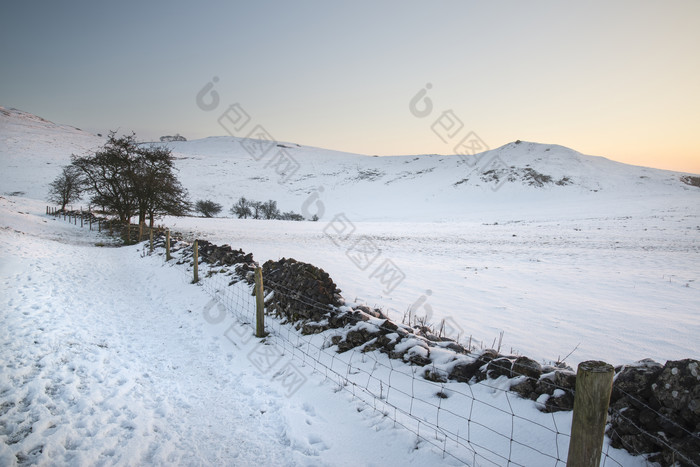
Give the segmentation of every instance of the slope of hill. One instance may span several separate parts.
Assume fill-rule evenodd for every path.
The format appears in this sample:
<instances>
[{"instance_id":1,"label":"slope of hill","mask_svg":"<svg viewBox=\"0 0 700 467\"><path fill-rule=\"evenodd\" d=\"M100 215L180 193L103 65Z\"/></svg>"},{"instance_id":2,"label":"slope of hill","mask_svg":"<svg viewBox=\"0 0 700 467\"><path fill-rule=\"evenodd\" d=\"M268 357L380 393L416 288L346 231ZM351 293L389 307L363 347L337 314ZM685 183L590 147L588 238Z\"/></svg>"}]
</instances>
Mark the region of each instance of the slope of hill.
<instances>
[{"instance_id":1,"label":"slope of hill","mask_svg":"<svg viewBox=\"0 0 700 467\"><path fill-rule=\"evenodd\" d=\"M328 219L335 213L342 212L357 220L445 221L507 218L513 213L594 215L602 210L620 215L629 214L655 206L668 204L670 198L683 204L694 203L698 189L682 182L683 173L626 165L600 157L587 156L561 146L517 141L474 156L432 155L374 157L277 142L256 144L254 140L231 137L210 137L193 141L164 143L173 150L182 181L194 199L213 199L228 208L241 196L259 200L276 199L283 210L291 210ZM61 165L69 163L71 154L83 154L100 146L105 139L68 126L58 125L22 111L0 107L0 166L3 194L19 192L33 199L45 199L48 184L58 173Z\"/></svg>"},{"instance_id":2,"label":"slope of hill","mask_svg":"<svg viewBox=\"0 0 700 467\"><path fill-rule=\"evenodd\" d=\"M621 206L617 214L624 215L629 210L644 209L668 197L692 196L698 191L681 182L681 173L627 165L599 157L586 156L562 146L522 142L510 143L500 148L470 157L431 155L383 157L372 157L280 143L258 162L246 152L247 141L230 137L216 137L192 142L168 143L180 159L178 164L185 184L195 196L211 198L229 207L240 195L255 199L278 199L284 209L299 210L310 196L319 198L335 212L343 212L355 220L423 220L438 221L487 219L514 212L571 212L572 208L585 215L591 215L603 208L609 212L611 203ZM277 151L284 151L286 160L293 159L295 171L284 172ZM640 205L640 196L648 200ZM619 205L628 200L629 205Z\"/></svg>"},{"instance_id":3,"label":"slope of hill","mask_svg":"<svg viewBox=\"0 0 700 467\"><path fill-rule=\"evenodd\" d=\"M69 163L71 153L81 154L97 148L103 143L104 139L71 126L59 125L34 115L16 109L0 107L0 187L1 194L17 193L35 199L46 199L49 184L58 174L62 165Z\"/></svg>"}]
</instances>

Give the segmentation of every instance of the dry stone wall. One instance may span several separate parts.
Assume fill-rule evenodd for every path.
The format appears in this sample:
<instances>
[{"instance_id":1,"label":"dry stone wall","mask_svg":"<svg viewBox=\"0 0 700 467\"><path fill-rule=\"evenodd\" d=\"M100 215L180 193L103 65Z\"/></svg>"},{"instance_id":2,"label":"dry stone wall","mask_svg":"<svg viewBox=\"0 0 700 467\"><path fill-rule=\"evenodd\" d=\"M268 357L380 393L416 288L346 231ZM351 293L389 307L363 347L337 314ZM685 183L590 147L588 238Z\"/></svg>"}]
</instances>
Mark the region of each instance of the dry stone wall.
<instances>
[{"instance_id":1,"label":"dry stone wall","mask_svg":"<svg viewBox=\"0 0 700 467\"><path fill-rule=\"evenodd\" d=\"M268 261L262 265L266 312L292 324L303 334L329 333L330 341L339 353L355 350L365 352L378 351L412 365L423 367L422 376L428 380L444 382L456 381L470 384L485 380L505 377L511 380L510 390L525 398L535 401L539 410L546 412L572 410L576 381L576 373L565 364L545 365L524 356L503 355L491 348L474 354L455 341L435 334L430 328L393 322L380 310L346 302L337 286L327 272L310 264L284 258L278 261ZM651 459L664 465L700 465L700 361L689 360L669 361L664 365L648 360L617 368L611 401L608 430L613 446L623 448L635 454L644 453L653 454ZM200 259L211 264L233 267L238 281L253 283L253 272L256 265L251 254L199 240Z\"/></svg>"}]
</instances>

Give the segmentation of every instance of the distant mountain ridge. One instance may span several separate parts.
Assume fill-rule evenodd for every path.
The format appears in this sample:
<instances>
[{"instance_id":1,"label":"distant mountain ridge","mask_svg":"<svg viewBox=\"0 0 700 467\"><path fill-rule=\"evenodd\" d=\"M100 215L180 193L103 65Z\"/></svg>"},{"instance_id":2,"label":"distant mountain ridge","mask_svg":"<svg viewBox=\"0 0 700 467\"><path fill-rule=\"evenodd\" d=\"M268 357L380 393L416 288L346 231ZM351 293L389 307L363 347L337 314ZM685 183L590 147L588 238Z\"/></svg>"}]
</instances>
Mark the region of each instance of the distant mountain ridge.
<instances>
[{"instance_id":1,"label":"distant mountain ridge","mask_svg":"<svg viewBox=\"0 0 700 467\"><path fill-rule=\"evenodd\" d=\"M468 219L483 214L508 211L517 212L518 207L534 203L565 209L567 204L594 207L595 203L623 199L655 198L673 196L696 196L700 190L692 184L692 174L628 165L597 156L587 156L564 146L518 141L476 155L367 156L281 142L264 142L220 135L197 140L159 143L172 149L182 181L194 199L211 199L229 207L241 196L259 200L276 199L283 210L299 211L303 207L328 220L340 212L359 220L439 220ZM59 173L60 166L70 162L70 155L92 151L104 143L103 138L66 125L59 125L27 112L0 107L0 165L3 193L22 193L37 200L45 198L48 183Z\"/></svg>"}]
</instances>

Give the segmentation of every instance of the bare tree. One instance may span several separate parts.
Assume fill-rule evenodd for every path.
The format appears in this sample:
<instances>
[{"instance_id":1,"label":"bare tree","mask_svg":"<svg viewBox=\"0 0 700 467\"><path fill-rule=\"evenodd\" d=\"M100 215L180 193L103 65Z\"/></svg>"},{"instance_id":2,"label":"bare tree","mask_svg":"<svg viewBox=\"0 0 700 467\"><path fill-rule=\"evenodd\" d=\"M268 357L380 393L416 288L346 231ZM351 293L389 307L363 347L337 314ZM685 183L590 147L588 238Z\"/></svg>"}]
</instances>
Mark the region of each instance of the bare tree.
<instances>
[{"instance_id":1,"label":"bare tree","mask_svg":"<svg viewBox=\"0 0 700 467\"><path fill-rule=\"evenodd\" d=\"M244 197L241 197L237 202L230 210L231 214L235 215L239 218L243 218L245 219L252 215L251 202Z\"/></svg>"},{"instance_id":2,"label":"bare tree","mask_svg":"<svg viewBox=\"0 0 700 467\"><path fill-rule=\"evenodd\" d=\"M277 206L277 202L273 200L269 200L263 203L260 207L261 212L264 219L278 219L280 216L280 212Z\"/></svg>"},{"instance_id":3,"label":"bare tree","mask_svg":"<svg viewBox=\"0 0 700 467\"><path fill-rule=\"evenodd\" d=\"M48 201L61 205L61 210L65 210L66 205L79 200L82 192L82 186L81 173L74 167L70 165L63 167L61 172L53 182L49 185Z\"/></svg>"},{"instance_id":4,"label":"bare tree","mask_svg":"<svg viewBox=\"0 0 700 467\"><path fill-rule=\"evenodd\" d=\"M85 181L85 190L92 194L91 202L117 214L122 222L127 222L135 213L143 223L148 215L152 227L155 216L165 214L182 215L191 208L186 192L175 175L174 159L169 149L152 146L146 147L139 145L134 134L117 138L115 132L111 132L105 145L94 154L80 157L73 155L71 165L78 170Z\"/></svg>"},{"instance_id":5,"label":"bare tree","mask_svg":"<svg viewBox=\"0 0 700 467\"><path fill-rule=\"evenodd\" d=\"M204 216L209 218L214 216L220 213L222 209L221 205L211 200L198 200L195 205L195 210L200 213Z\"/></svg>"},{"instance_id":6,"label":"bare tree","mask_svg":"<svg viewBox=\"0 0 700 467\"><path fill-rule=\"evenodd\" d=\"M91 202L117 214L121 222L127 223L137 209L136 197L134 191L134 172L135 156L138 146L134 135L117 138L113 131L108 137L108 142L94 154L83 156L72 156L72 165L80 171L85 181L85 190L91 194Z\"/></svg>"},{"instance_id":7,"label":"bare tree","mask_svg":"<svg viewBox=\"0 0 700 467\"><path fill-rule=\"evenodd\" d=\"M262 213L262 205L264 204L258 201L251 201L250 204L252 214L251 214L253 219L261 219Z\"/></svg>"},{"instance_id":8,"label":"bare tree","mask_svg":"<svg viewBox=\"0 0 700 467\"><path fill-rule=\"evenodd\" d=\"M192 206L188 198L187 190L182 186L175 174L174 161L170 149L151 145L147 147L139 147L134 172L135 188L138 207L139 223L144 222L147 216L151 227L153 227L155 217L166 214L175 215L185 215L190 211Z\"/></svg>"}]
</instances>

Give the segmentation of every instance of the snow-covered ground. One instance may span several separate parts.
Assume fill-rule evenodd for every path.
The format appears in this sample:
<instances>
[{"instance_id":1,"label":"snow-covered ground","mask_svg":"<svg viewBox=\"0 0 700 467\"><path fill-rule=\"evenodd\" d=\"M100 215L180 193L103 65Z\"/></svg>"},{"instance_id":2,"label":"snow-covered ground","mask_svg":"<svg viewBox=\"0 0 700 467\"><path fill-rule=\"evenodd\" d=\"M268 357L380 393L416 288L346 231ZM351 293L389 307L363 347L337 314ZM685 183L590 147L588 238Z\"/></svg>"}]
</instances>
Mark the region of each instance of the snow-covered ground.
<instances>
[{"instance_id":1,"label":"snow-covered ground","mask_svg":"<svg viewBox=\"0 0 700 467\"><path fill-rule=\"evenodd\" d=\"M682 174L621 164L554 145L512 143L473 159L431 155L375 158L279 143L299 164L294 174L281 173L271 154L258 160L246 150L246 140L220 137L172 144L182 180L194 199L212 198L228 208L240 197L277 200L283 209L321 217L317 223L229 219L167 218L161 222L174 230L252 252L258 262L285 257L310 262L328 271L349 300L382 308L399 322L408 309L436 324L445 318L453 336L478 348L495 346L545 362L565 357L570 366L594 358L620 365L649 357L659 361L700 357L696 336L700 334L700 189L681 183ZM80 154L100 146L105 139L0 107L0 278L2 282L2 352L0 386L0 464L189 464L384 465L458 462L382 416L336 388L338 384L300 365L308 382L290 398L281 382L262 374L245 356L253 342L231 342L202 316L212 299L177 269L135 247L117 249L94 246L105 238L43 215L47 187L73 153ZM531 170L562 182L533 186ZM517 401L518 409L537 417L533 402ZM546 418L565 430L571 415ZM614 453L622 465L636 465L643 461ZM551 439L534 446L550 451ZM243 335L248 328L228 317ZM525 465L541 465L532 457L524 457ZM512 403L494 394L495 405ZM555 449L566 451L564 438Z\"/></svg>"},{"instance_id":2,"label":"snow-covered ground","mask_svg":"<svg viewBox=\"0 0 700 467\"><path fill-rule=\"evenodd\" d=\"M353 463L369 465L433 465L443 461L441 455L429 449L414 449L416 440L410 433L394 429L392 424L343 393L335 394L333 383L299 365L309 381L289 399L282 383L260 373L246 357L242 342L238 347L222 336L221 327L209 324L202 316L210 297L177 269L164 266L161 257L143 257L138 247L122 248L94 247L105 239L62 221L42 217L40 204L0 198L2 218L0 265L2 294L0 380L0 465L347 465ZM244 335L252 330L239 324Z\"/></svg>"},{"instance_id":3,"label":"snow-covered ground","mask_svg":"<svg viewBox=\"0 0 700 467\"><path fill-rule=\"evenodd\" d=\"M228 315L220 321L205 287L193 285L181 266L165 264L161 255L146 256L146 246L115 248L94 246L110 241L97 233L42 214L44 204L22 198L0 198L1 230L0 274L2 290L0 392L0 465L458 465L473 458L457 447L447 446L444 455L439 437L433 444L398 426L383 404L413 393L412 411L421 417L421 403L427 407L421 436L430 438L431 407L420 401L441 401L428 383L410 376L416 367L392 362L392 394L369 405L340 388L340 382L287 353L279 353L281 359L289 360L304 382L291 393L285 381L261 370L251 356L258 341L251 338L252 327ZM455 430L476 445L475 465L501 465L510 457L520 465L556 464L556 459L565 459L571 420L570 413L544 414L537 411L535 403L506 394L507 380L471 387L458 382L438 385L448 398L441 402L443 427L451 414L457 414ZM643 460L606 446L605 454L623 465L643 465ZM372 359L357 359L348 375L349 382L359 370L379 371ZM471 428L456 423L470 417ZM353 355L338 356L336 366Z\"/></svg>"}]
</instances>

